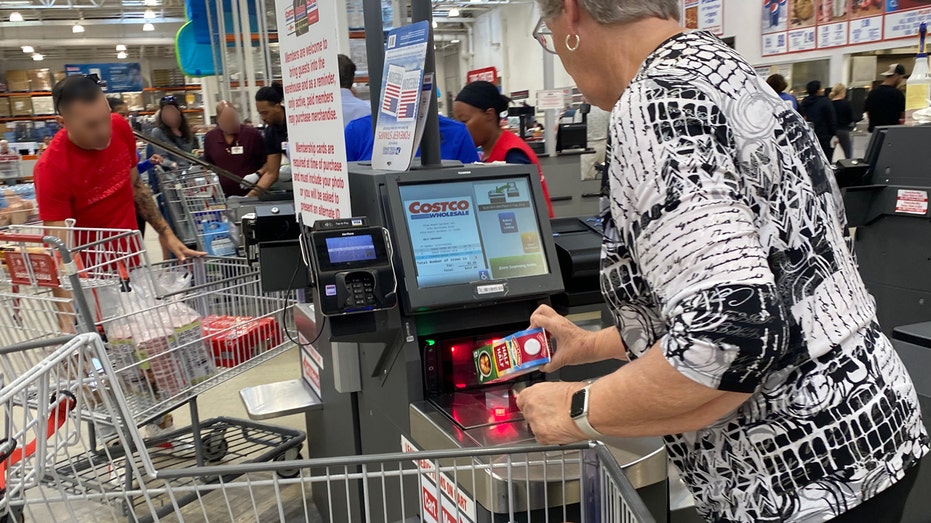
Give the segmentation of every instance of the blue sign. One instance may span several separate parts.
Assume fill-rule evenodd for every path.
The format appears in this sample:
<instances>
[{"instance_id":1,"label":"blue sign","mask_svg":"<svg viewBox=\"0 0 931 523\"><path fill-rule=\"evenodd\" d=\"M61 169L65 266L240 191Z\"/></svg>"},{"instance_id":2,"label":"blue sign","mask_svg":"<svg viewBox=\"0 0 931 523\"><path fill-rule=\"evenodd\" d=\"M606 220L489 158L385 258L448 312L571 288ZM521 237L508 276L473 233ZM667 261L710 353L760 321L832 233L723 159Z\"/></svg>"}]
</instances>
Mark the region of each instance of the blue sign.
<instances>
[{"instance_id":1,"label":"blue sign","mask_svg":"<svg viewBox=\"0 0 931 523\"><path fill-rule=\"evenodd\" d=\"M65 75L95 74L106 83L104 90L109 93L142 91L144 84L140 63L130 62L125 63L79 64L65 64Z\"/></svg>"}]
</instances>

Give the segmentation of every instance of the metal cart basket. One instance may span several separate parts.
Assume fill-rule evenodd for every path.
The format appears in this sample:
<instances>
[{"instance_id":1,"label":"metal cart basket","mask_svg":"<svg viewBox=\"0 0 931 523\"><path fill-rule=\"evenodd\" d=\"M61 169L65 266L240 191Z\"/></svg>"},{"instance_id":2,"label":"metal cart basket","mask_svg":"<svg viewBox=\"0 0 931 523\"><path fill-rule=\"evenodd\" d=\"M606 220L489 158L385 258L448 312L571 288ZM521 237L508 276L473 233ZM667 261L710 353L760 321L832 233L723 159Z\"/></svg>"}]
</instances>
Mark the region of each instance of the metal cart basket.
<instances>
[{"instance_id":1,"label":"metal cart basket","mask_svg":"<svg viewBox=\"0 0 931 523\"><path fill-rule=\"evenodd\" d=\"M201 250L217 256L232 256L236 254L236 244L231 240L229 230L230 224L226 218L227 204L217 173L198 167L182 170L157 170L156 174L169 218L178 237L187 244L196 246Z\"/></svg>"}]
</instances>

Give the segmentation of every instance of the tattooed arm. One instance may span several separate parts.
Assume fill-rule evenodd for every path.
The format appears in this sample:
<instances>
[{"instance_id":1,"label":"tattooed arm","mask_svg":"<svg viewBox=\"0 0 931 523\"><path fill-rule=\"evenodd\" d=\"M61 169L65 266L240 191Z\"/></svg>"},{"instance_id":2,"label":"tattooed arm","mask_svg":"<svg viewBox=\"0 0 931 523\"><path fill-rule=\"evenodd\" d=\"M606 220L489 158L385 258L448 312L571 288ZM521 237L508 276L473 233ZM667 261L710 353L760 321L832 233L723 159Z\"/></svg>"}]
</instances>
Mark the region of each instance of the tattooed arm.
<instances>
[{"instance_id":1,"label":"tattooed arm","mask_svg":"<svg viewBox=\"0 0 931 523\"><path fill-rule=\"evenodd\" d=\"M153 195L147 184L142 181L137 169L133 168L131 172L131 178L133 185L135 207L138 214L158 233L160 242L163 248L172 253L180 260L184 260L189 257L197 257L205 255L205 253L192 250L182 243L173 232L165 219L159 211Z\"/></svg>"}]
</instances>

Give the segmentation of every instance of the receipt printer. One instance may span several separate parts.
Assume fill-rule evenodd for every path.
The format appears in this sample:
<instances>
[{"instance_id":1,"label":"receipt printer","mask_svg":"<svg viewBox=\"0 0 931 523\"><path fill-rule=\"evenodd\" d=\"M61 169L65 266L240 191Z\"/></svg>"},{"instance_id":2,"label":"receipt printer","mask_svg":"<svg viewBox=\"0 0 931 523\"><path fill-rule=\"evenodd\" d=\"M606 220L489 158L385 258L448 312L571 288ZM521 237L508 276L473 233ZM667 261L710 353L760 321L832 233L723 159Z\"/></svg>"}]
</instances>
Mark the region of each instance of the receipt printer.
<instances>
[{"instance_id":1,"label":"receipt printer","mask_svg":"<svg viewBox=\"0 0 931 523\"><path fill-rule=\"evenodd\" d=\"M324 315L329 316L366 312L392 308L397 304L397 283L393 265L390 239L387 230L382 227L367 226L364 218L352 218L341 220L325 220L317 221L310 233L310 248L316 285L317 298L316 303Z\"/></svg>"}]
</instances>

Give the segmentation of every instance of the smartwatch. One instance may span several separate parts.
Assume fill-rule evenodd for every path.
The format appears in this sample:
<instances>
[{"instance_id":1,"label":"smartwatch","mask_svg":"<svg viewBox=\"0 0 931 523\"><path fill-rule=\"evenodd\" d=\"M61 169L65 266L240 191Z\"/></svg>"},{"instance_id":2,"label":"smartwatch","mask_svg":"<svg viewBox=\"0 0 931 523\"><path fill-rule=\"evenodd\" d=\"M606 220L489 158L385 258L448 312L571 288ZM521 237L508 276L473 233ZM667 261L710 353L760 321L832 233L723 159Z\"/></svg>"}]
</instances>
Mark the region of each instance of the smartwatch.
<instances>
[{"instance_id":1,"label":"smartwatch","mask_svg":"<svg viewBox=\"0 0 931 523\"><path fill-rule=\"evenodd\" d=\"M570 416L580 431L588 437L594 440L602 439L603 435L593 428L588 419L589 411L589 402L591 385L588 385L571 396Z\"/></svg>"}]
</instances>

